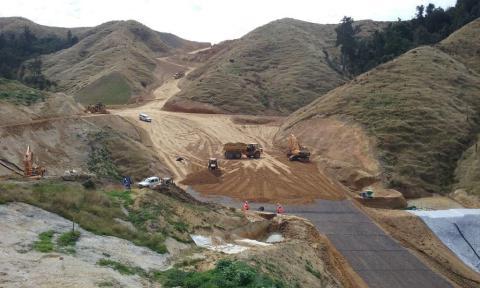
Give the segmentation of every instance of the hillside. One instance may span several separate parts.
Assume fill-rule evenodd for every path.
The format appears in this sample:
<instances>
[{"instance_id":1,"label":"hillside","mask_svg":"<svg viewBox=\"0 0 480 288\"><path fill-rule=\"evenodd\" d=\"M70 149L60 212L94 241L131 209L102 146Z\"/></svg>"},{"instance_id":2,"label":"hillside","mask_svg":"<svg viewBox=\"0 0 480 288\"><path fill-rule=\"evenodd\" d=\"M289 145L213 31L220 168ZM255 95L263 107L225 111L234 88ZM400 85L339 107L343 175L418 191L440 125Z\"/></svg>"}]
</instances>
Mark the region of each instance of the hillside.
<instances>
[{"instance_id":1,"label":"hillside","mask_svg":"<svg viewBox=\"0 0 480 288\"><path fill-rule=\"evenodd\" d=\"M159 84L153 73L158 63L156 58L182 52L186 52L207 46L208 44L188 41L171 34L157 32L135 21L111 21L90 29L85 33L78 43L71 47L43 57L43 72L48 78L57 82L59 90L70 94L74 94L77 101L86 104L102 101L108 104L120 104L132 101L132 97L145 94L153 87Z\"/></svg>"},{"instance_id":2,"label":"hillside","mask_svg":"<svg viewBox=\"0 0 480 288\"><path fill-rule=\"evenodd\" d=\"M25 18L19 17L0 17L0 33L9 33L18 34L22 33L26 26L37 38L43 38L53 36L65 38L69 30L72 34L80 38L83 38L84 33L90 29L86 27L72 28L54 27L41 25L34 22Z\"/></svg>"},{"instance_id":3,"label":"hillside","mask_svg":"<svg viewBox=\"0 0 480 288\"><path fill-rule=\"evenodd\" d=\"M433 47L424 46L412 50L396 59L359 76L345 85L334 90L307 106L298 110L289 117L276 137L278 145L285 145L283 139L290 131L296 134L332 169L342 171L347 167L346 177L355 178L361 174L372 177L364 177L365 185L369 185L376 178L381 178L388 186L393 187L410 197L423 195L428 192L441 193L449 192L454 181L454 171L457 165L457 161L475 138L479 125L480 97L480 77L478 73L480 33L480 20L476 20L460 29L438 45ZM353 157L344 157L335 162L335 155L346 153L352 151ZM355 176L351 169L359 173Z\"/></svg>"},{"instance_id":4,"label":"hillside","mask_svg":"<svg viewBox=\"0 0 480 288\"><path fill-rule=\"evenodd\" d=\"M206 110L210 112L285 115L309 103L319 96L344 83L347 79L342 75L338 63L339 52L335 45L336 38L335 25L322 25L287 18L272 22L256 29L239 39L220 46L219 52L200 67L188 75L183 83L182 92L165 104L167 110L191 111ZM357 23L361 31L359 36L370 32L382 24L371 21L361 21Z\"/></svg>"},{"instance_id":5,"label":"hillside","mask_svg":"<svg viewBox=\"0 0 480 288\"><path fill-rule=\"evenodd\" d=\"M120 117L112 115L92 115L84 114L83 107L75 102L73 97L60 93L52 93L42 92L25 86L18 82L0 78L0 160L5 160L20 166L27 146L31 147L36 154L35 160L41 165L47 167L48 175L53 176L60 176L68 169L74 169L86 172L96 173L100 177L112 177L116 178L122 175L130 175L136 179L149 176L153 174L164 175L171 175L170 171L164 166L156 155L148 148L151 144L143 134L144 132ZM0 177L11 175L11 171L0 165Z\"/></svg>"}]
</instances>

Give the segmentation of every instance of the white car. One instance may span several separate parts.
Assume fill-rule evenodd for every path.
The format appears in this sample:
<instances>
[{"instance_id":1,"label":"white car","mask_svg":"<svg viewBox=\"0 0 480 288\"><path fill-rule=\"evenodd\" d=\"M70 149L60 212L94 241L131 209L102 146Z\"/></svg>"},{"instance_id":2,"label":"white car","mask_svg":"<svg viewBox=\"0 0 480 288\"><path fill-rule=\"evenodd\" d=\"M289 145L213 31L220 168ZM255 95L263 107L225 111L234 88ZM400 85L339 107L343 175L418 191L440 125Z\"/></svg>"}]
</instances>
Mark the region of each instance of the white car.
<instances>
[{"instance_id":1,"label":"white car","mask_svg":"<svg viewBox=\"0 0 480 288\"><path fill-rule=\"evenodd\" d=\"M141 121L148 122L152 122L152 118L146 114L144 113L140 113L139 116L139 120Z\"/></svg>"},{"instance_id":2,"label":"white car","mask_svg":"<svg viewBox=\"0 0 480 288\"><path fill-rule=\"evenodd\" d=\"M159 177L151 177L147 178L137 184L139 188L152 188L157 185L161 184Z\"/></svg>"}]
</instances>

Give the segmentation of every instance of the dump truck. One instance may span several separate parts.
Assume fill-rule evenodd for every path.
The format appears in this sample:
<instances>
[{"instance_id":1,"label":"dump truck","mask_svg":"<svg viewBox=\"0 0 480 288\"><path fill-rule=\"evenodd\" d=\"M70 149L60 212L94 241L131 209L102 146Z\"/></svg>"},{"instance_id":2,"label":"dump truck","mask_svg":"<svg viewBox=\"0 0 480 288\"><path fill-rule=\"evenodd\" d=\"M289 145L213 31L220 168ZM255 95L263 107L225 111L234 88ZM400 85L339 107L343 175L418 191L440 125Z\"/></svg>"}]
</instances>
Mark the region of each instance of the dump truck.
<instances>
[{"instance_id":1,"label":"dump truck","mask_svg":"<svg viewBox=\"0 0 480 288\"><path fill-rule=\"evenodd\" d=\"M107 112L106 106L102 103L100 102L96 104L92 104L88 105L86 109L85 108L85 113L100 114L109 114L108 110Z\"/></svg>"},{"instance_id":2,"label":"dump truck","mask_svg":"<svg viewBox=\"0 0 480 288\"><path fill-rule=\"evenodd\" d=\"M262 152L263 154L263 150L261 147L258 143L244 143L239 142L235 143L226 143L224 146L224 155L226 159L238 159L242 158L242 155L244 155L248 158L256 158L256 159L260 158L261 154Z\"/></svg>"},{"instance_id":3,"label":"dump truck","mask_svg":"<svg viewBox=\"0 0 480 288\"><path fill-rule=\"evenodd\" d=\"M305 162L309 161L310 155L310 154L309 150L305 147L300 145L299 141L298 140L295 136L296 135L291 134L288 138L288 147L287 156L290 161L301 161Z\"/></svg>"},{"instance_id":4,"label":"dump truck","mask_svg":"<svg viewBox=\"0 0 480 288\"><path fill-rule=\"evenodd\" d=\"M208 162L208 169L213 171L214 170L215 170L219 169L218 162L219 161L215 158L210 158Z\"/></svg>"}]
</instances>

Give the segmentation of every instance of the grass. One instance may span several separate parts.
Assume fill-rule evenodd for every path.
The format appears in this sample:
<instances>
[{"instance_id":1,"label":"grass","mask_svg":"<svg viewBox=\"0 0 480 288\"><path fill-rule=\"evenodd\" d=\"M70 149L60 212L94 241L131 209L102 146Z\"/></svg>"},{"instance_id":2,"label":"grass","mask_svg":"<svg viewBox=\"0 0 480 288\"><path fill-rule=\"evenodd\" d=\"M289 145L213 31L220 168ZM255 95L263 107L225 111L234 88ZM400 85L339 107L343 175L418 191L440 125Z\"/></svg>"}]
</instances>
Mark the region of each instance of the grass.
<instances>
[{"instance_id":1,"label":"grass","mask_svg":"<svg viewBox=\"0 0 480 288\"><path fill-rule=\"evenodd\" d=\"M274 288L287 287L284 283L265 274L244 262L224 259L218 261L214 269L202 272L193 271L189 272L174 268L163 272L154 272L153 278L162 283L164 287L179 287L192 288L196 287L213 288L225 288L246 287L257 288L265 287Z\"/></svg>"},{"instance_id":2,"label":"grass","mask_svg":"<svg viewBox=\"0 0 480 288\"><path fill-rule=\"evenodd\" d=\"M95 173L98 177L114 179L121 179L120 173L118 169L114 163L110 152L104 144L105 138L109 137L107 132L101 131L103 132L98 132L89 134L89 146L91 147L88 158L87 164L89 171Z\"/></svg>"},{"instance_id":3,"label":"grass","mask_svg":"<svg viewBox=\"0 0 480 288\"><path fill-rule=\"evenodd\" d=\"M321 95L344 83L345 79L336 69L326 55L324 51L335 50L335 38L334 25L323 25L310 23L292 19L282 19L258 28L235 42L225 53L213 58L201 67L190 73L186 78L192 81L186 82L181 93L171 100L186 99L214 105L226 111L236 114L268 114L286 115L311 102ZM335 53L330 53L330 58L334 57Z\"/></svg>"},{"instance_id":4,"label":"grass","mask_svg":"<svg viewBox=\"0 0 480 288\"><path fill-rule=\"evenodd\" d=\"M313 268L312 264L308 261L307 261L305 265L305 269L310 273L315 276L315 277L319 279L323 279L324 278L321 273L317 269Z\"/></svg>"},{"instance_id":5,"label":"grass","mask_svg":"<svg viewBox=\"0 0 480 288\"><path fill-rule=\"evenodd\" d=\"M420 196L426 192L441 193L450 193L454 179L454 171L462 154L474 139L480 125L480 99L474 95L480 95L480 78L451 56L434 47L421 47L411 51L392 61L378 67L342 87L331 92L305 108L293 114L284 126L295 129L297 123L315 116L326 117L333 115L342 119L352 120L361 124L376 141L377 147L377 156L383 168L384 178L388 185L399 190L409 197Z\"/></svg>"},{"instance_id":6,"label":"grass","mask_svg":"<svg viewBox=\"0 0 480 288\"><path fill-rule=\"evenodd\" d=\"M128 102L132 93L131 89L129 85L122 75L118 73L113 73L102 77L79 91L76 94L76 100L84 104L94 104L100 102L107 104L124 104Z\"/></svg>"},{"instance_id":7,"label":"grass","mask_svg":"<svg viewBox=\"0 0 480 288\"><path fill-rule=\"evenodd\" d=\"M54 233L56 233L52 230L51 230L44 232L40 233L38 237L39 241L34 242L33 247L36 251L44 253L50 252L54 250L54 245L52 241Z\"/></svg>"},{"instance_id":8,"label":"grass","mask_svg":"<svg viewBox=\"0 0 480 288\"><path fill-rule=\"evenodd\" d=\"M163 253L167 252L166 248L164 244L165 236L158 233L148 233L144 227L140 227L140 230L133 232L127 227L117 222L116 218L128 220L121 210L120 205L113 202L107 192L100 190L86 190L81 184L72 182L41 181L34 184L20 184L12 185L8 183L0 183L0 203L5 203L14 201L27 203L57 214L68 219L72 219L83 228L96 234L114 236L132 241L137 245L147 247L159 253Z\"/></svg>"},{"instance_id":9,"label":"grass","mask_svg":"<svg viewBox=\"0 0 480 288\"><path fill-rule=\"evenodd\" d=\"M113 191L108 191L107 194L111 199L118 201L123 204L127 206L129 206L133 204L132 192L129 190L123 190L125 191L117 190L111 190Z\"/></svg>"},{"instance_id":10,"label":"grass","mask_svg":"<svg viewBox=\"0 0 480 288\"><path fill-rule=\"evenodd\" d=\"M123 264L119 262L108 259L103 258L98 261L97 264L98 265L106 267L109 267L115 270L124 275L136 275L145 276L146 274L145 270L139 267L135 267Z\"/></svg>"},{"instance_id":11,"label":"grass","mask_svg":"<svg viewBox=\"0 0 480 288\"><path fill-rule=\"evenodd\" d=\"M27 86L17 81L0 78L0 101L4 101L12 103L18 105L30 105L40 101L44 101L47 95L46 93Z\"/></svg>"},{"instance_id":12,"label":"grass","mask_svg":"<svg viewBox=\"0 0 480 288\"><path fill-rule=\"evenodd\" d=\"M58 237L57 241L57 245L62 246L75 246L76 243L80 237L80 234L82 234L78 231L70 231L63 233Z\"/></svg>"}]
</instances>

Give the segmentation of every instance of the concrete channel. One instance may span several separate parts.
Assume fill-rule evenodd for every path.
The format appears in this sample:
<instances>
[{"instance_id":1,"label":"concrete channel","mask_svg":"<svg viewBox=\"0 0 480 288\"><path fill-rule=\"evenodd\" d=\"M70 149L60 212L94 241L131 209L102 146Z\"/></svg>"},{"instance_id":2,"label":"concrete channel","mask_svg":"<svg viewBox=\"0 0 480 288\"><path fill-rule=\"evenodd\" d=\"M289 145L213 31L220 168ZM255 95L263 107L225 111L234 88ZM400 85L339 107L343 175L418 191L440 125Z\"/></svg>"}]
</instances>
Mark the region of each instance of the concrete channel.
<instances>
[{"instance_id":1,"label":"concrete channel","mask_svg":"<svg viewBox=\"0 0 480 288\"><path fill-rule=\"evenodd\" d=\"M434 272L415 256L382 230L365 214L349 200L336 201L319 200L307 205L289 205L285 207L286 213L305 218L311 221L321 233L325 234L358 274L362 277L369 287L376 288L440 288L453 287L446 279ZM189 187L187 191L196 198L202 201L212 202L238 208L243 203L224 196L214 197L204 197ZM262 205L266 211L275 211L275 205L263 203L250 203L251 210L256 210Z\"/></svg>"}]
</instances>

